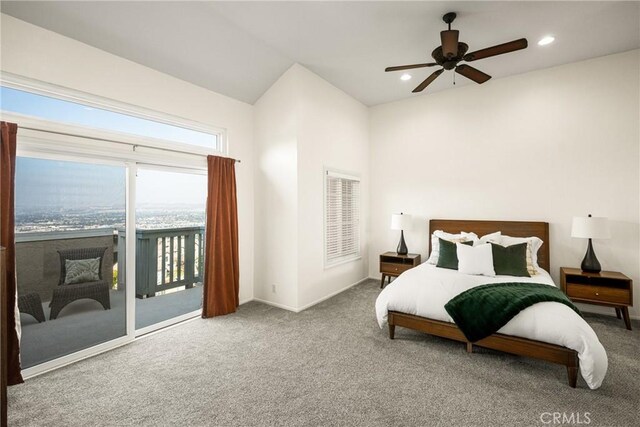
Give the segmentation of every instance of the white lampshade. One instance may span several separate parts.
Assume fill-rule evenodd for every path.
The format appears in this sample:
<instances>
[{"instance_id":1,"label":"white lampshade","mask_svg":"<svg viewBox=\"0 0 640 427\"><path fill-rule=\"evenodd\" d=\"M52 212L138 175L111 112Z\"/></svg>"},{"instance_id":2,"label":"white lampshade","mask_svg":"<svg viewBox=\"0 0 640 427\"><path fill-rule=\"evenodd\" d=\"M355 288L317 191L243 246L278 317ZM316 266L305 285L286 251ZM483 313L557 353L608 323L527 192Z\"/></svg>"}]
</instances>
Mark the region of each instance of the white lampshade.
<instances>
[{"instance_id":1,"label":"white lampshade","mask_svg":"<svg viewBox=\"0 0 640 427\"><path fill-rule=\"evenodd\" d=\"M590 217L574 217L573 219L571 236L578 238L606 239L610 238L610 231L608 219L603 217Z\"/></svg>"},{"instance_id":2,"label":"white lampshade","mask_svg":"<svg viewBox=\"0 0 640 427\"><path fill-rule=\"evenodd\" d=\"M399 213L400 214L392 214L391 223L391 230L407 230L411 228L411 215Z\"/></svg>"}]
</instances>

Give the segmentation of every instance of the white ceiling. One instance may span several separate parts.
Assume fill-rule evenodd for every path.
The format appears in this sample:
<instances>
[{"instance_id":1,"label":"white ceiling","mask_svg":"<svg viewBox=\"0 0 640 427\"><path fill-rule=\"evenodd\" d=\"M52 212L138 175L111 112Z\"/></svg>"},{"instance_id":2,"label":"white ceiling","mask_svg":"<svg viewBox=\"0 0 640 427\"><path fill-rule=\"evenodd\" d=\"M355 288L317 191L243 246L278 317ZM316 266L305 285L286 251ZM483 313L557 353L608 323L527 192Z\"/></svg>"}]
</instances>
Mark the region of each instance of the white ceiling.
<instances>
[{"instance_id":1,"label":"white ceiling","mask_svg":"<svg viewBox=\"0 0 640 427\"><path fill-rule=\"evenodd\" d=\"M460 30L460 40L469 44L471 51L523 37L529 39L529 49L478 61L472 65L496 78L633 49L640 47L640 2L586 1L560 2L172 2L26 2L1 1L2 12L206 88L253 104L287 68L298 62L365 104L374 105L415 96L410 91L435 69L411 70L412 79L406 82L399 79L401 73L384 73L385 66L430 62L430 52L440 43L439 32L446 28L440 17L450 10L459 14L452 28ZM423 94L452 87L452 71L441 75ZM538 46L536 42L546 34L554 35L557 42L545 47ZM458 75L455 85L475 84Z\"/></svg>"}]
</instances>

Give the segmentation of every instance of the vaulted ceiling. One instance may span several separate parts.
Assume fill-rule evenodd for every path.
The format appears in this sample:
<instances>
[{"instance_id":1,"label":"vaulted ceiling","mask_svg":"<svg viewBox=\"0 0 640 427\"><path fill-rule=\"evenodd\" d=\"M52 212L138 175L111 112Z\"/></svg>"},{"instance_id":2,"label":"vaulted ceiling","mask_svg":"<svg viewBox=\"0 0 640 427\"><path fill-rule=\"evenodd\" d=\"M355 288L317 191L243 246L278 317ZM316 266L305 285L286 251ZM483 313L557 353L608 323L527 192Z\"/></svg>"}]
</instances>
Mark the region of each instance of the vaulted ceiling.
<instances>
[{"instance_id":1,"label":"vaulted ceiling","mask_svg":"<svg viewBox=\"0 0 640 427\"><path fill-rule=\"evenodd\" d=\"M434 70L426 68L408 71L413 77L407 81L399 80L401 73L384 73L385 66L430 62L430 52L440 44L439 32L446 28L441 16L453 10L459 14L452 28L460 30L460 40L469 44L471 51L523 37L529 40L529 49L478 61L473 65L496 78L633 49L640 48L640 3L607 1L523 2L161 2L66 2L62 1L30 2L2 1L2 12L192 83L252 104L294 63L300 63L366 105L374 105L416 96L410 91ZM423 94L450 88L453 84L453 72L447 72L440 76ZM538 46L537 41L545 35L553 35L557 40L548 46ZM456 76L456 86L475 84L460 76Z\"/></svg>"}]
</instances>

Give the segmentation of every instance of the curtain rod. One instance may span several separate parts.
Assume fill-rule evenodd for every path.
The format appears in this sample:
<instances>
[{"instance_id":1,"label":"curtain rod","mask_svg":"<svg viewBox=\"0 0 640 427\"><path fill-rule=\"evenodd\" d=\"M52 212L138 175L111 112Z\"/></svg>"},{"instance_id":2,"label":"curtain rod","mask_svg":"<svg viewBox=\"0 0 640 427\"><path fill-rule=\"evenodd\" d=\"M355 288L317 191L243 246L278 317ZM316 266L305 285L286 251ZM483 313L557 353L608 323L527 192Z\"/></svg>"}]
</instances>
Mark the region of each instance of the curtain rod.
<instances>
[{"instance_id":1,"label":"curtain rod","mask_svg":"<svg viewBox=\"0 0 640 427\"><path fill-rule=\"evenodd\" d=\"M69 133L36 128L17 125L19 129L23 129L41 132L56 134L66 136L77 137L119 144L133 147L134 152L138 146L151 149L156 150L171 152L196 156L202 156L202 154L197 154L184 151L167 148L162 148L150 146L139 144L134 144L111 139L87 136L76 134ZM241 159L233 159L237 163L241 163Z\"/></svg>"}]
</instances>

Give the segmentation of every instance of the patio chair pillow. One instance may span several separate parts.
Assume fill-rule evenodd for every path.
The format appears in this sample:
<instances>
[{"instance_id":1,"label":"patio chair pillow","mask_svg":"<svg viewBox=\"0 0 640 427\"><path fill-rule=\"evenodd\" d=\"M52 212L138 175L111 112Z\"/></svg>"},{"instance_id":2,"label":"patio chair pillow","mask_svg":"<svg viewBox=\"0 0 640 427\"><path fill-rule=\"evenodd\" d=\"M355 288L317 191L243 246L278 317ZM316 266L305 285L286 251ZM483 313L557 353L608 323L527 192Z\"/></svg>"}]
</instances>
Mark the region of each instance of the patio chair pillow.
<instances>
[{"instance_id":1,"label":"patio chair pillow","mask_svg":"<svg viewBox=\"0 0 640 427\"><path fill-rule=\"evenodd\" d=\"M100 280L99 272L100 262L100 257L96 258L75 260L65 260L65 268L66 272L64 284L73 284L91 282Z\"/></svg>"}]
</instances>

